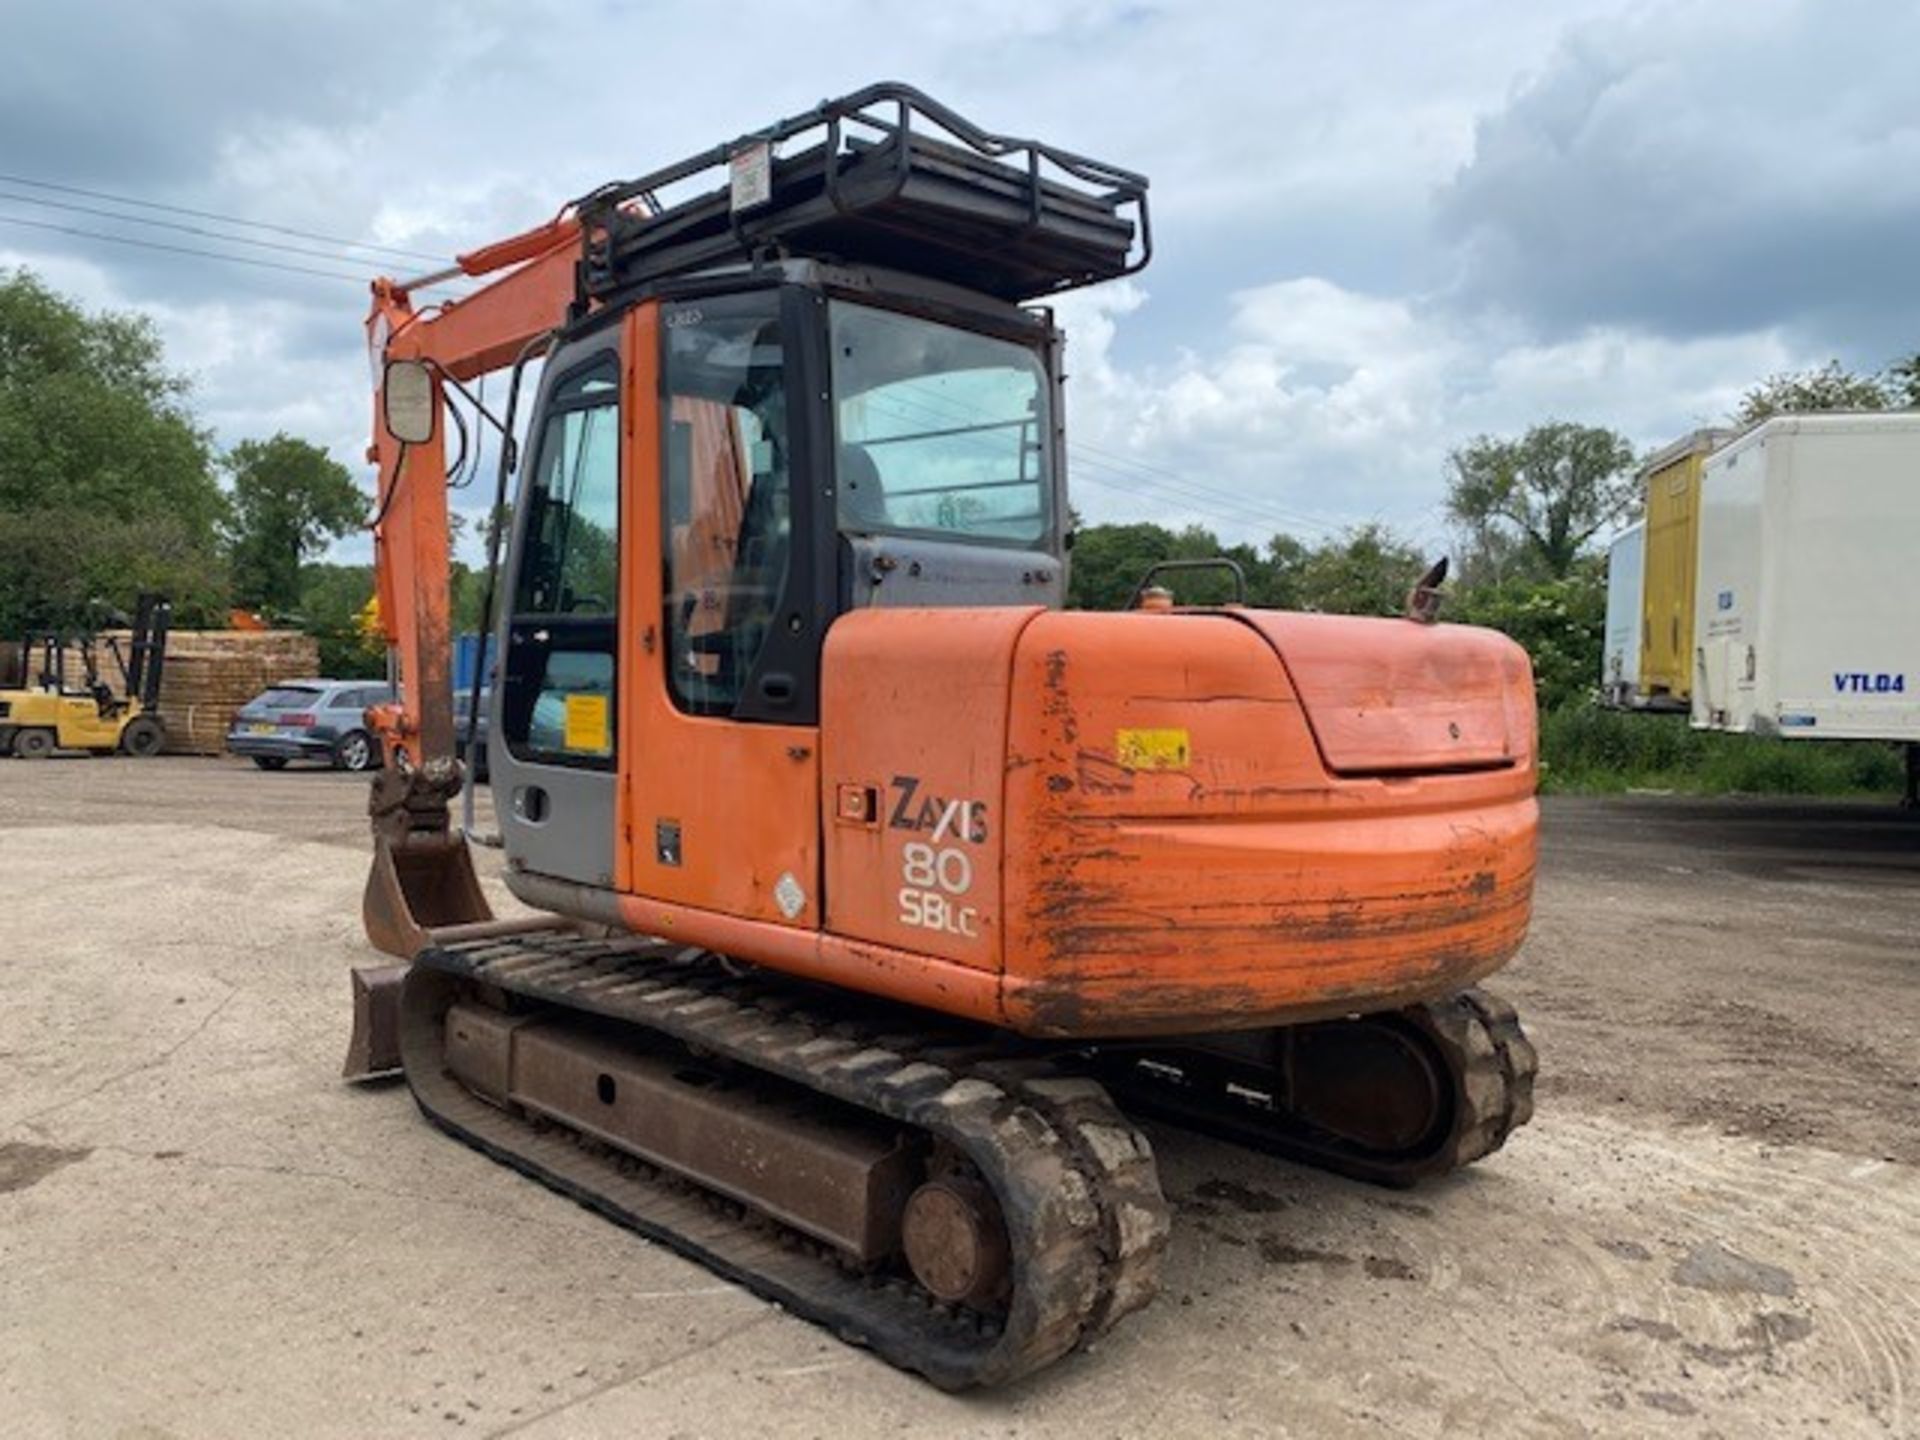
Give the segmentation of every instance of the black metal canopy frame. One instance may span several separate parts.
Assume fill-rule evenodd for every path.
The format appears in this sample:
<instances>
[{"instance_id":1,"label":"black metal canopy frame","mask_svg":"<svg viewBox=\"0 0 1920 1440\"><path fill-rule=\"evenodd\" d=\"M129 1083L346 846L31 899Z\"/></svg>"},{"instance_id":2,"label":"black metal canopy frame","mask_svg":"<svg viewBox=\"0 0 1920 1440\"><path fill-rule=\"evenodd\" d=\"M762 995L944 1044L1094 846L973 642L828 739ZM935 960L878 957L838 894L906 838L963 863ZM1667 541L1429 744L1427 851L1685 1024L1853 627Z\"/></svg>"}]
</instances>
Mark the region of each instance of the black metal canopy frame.
<instances>
[{"instance_id":1,"label":"black metal canopy frame","mask_svg":"<svg viewBox=\"0 0 1920 1440\"><path fill-rule=\"evenodd\" d=\"M887 266L1017 303L1140 271L1152 256L1145 176L1036 141L992 134L909 86L882 82L630 181L605 185L576 201L584 235L578 285L580 307L668 277L771 254ZM733 163L736 156L766 160L766 182L746 195L728 184L662 208L659 191Z\"/></svg>"}]
</instances>

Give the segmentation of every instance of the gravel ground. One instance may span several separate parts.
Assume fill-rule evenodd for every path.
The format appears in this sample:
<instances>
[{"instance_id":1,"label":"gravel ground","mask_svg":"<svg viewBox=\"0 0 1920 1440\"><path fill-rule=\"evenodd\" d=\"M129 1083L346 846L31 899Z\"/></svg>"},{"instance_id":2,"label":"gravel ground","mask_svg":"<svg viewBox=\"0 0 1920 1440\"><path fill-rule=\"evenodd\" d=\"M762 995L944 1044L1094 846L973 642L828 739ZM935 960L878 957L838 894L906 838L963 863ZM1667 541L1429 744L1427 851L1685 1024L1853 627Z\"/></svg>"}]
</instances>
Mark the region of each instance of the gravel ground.
<instances>
[{"instance_id":1,"label":"gravel ground","mask_svg":"<svg viewBox=\"0 0 1920 1440\"><path fill-rule=\"evenodd\" d=\"M363 781L333 774L169 760L0 762L0 980L0 1436L519 1435L531 1436L1230 1435L1915 1435L1920 1418L1920 820L1876 808L1643 799L1549 801L1535 935L1497 986L1516 1000L1543 1053L1539 1116L1497 1158L1406 1196L1353 1185L1161 1127L1151 1129L1179 1216L1164 1296L1089 1354L998 1395L944 1397L445 1139L422 1122L401 1090L338 1084L350 964L367 960L357 909L365 862Z\"/></svg>"}]
</instances>

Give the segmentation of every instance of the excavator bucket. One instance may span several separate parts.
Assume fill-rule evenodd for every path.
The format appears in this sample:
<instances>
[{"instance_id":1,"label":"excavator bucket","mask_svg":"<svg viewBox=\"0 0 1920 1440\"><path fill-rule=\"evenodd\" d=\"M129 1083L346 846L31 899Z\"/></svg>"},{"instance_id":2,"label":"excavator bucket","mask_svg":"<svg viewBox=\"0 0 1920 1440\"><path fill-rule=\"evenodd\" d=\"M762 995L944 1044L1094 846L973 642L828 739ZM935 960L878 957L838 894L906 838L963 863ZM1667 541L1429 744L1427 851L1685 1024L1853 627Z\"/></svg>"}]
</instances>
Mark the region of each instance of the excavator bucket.
<instances>
[{"instance_id":1,"label":"excavator bucket","mask_svg":"<svg viewBox=\"0 0 1920 1440\"><path fill-rule=\"evenodd\" d=\"M479 885L466 840L450 835L394 847L384 835L375 835L375 855L362 904L366 935L377 947L408 961L423 948L571 928L565 920L549 915L502 919L495 917ZM353 1028L342 1076L351 1082L375 1079L399 1071L398 1018L402 982L411 965L357 966L350 972L353 997Z\"/></svg>"},{"instance_id":2,"label":"excavator bucket","mask_svg":"<svg viewBox=\"0 0 1920 1440\"><path fill-rule=\"evenodd\" d=\"M427 943L432 929L489 922L494 916L477 880L468 843L460 835L411 836L398 847L384 835L376 835L374 857L363 898L363 919L369 942L387 953L409 960Z\"/></svg>"},{"instance_id":3,"label":"excavator bucket","mask_svg":"<svg viewBox=\"0 0 1920 1440\"><path fill-rule=\"evenodd\" d=\"M374 857L363 896L363 921L367 937L377 948L408 961L431 941L434 927L483 925L493 920L492 912L480 888L466 841L457 835L415 836L398 849L384 834L376 834ZM401 983L410 966L405 963L354 968L351 972L354 1023L342 1075L352 1083L377 1078L399 1070L398 1017Z\"/></svg>"},{"instance_id":4,"label":"excavator bucket","mask_svg":"<svg viewBox=\"0 0 1920 1440\"><path fill-rule=\"evenodd\" d=\"M372 945L409 963L424 947L568 928L565 921L550 915L508 919L496 918L480 886L467 840L448 824L447 798L461 783L459 768L449 765L404 772L386 770L375 778L370 803L375 851L363 897L363 924ZM397 1039L401 984L410 964L358 967L352 971L353 1029L342 1075L350 1081L368 1080L400 1069Z\"/></svg>"}]
</instances>

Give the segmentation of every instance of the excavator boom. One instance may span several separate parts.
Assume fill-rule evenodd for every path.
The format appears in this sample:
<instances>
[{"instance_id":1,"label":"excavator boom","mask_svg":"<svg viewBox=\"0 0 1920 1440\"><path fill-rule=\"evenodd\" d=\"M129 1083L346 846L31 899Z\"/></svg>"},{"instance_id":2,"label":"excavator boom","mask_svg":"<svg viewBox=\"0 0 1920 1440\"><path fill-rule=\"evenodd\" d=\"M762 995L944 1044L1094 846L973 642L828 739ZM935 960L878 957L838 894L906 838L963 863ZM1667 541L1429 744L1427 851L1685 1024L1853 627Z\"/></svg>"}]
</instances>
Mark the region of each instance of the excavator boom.
<instances>
[{"instance_id":1,"label":"excavator boom","mask_svg":"<svg viewBox=\"0 0 1920 1440\"><path fill-rule=\"evenodd\" d=\"M369 347L379 376L369 457L380 475L374 530L379 617L400 674L399 699L368 714L387 761L372 790L375 856L362 909L369 936L383 951L410 959L433 933L472 934L493 922L464 838L451 831L448 805L464 780L455 753L451 683L450 540L446 461L439 430L445 402L439 383L427 388L429 443L408 444L385 423L387 367L397 362L426 366L433 376L459 382L505 367L563 322L574 296L573 267L578 247L579 222L566 214L532 230L459 257L453 270L409 281L376 281L368 324ZM374 1034L390 1035L391 1023L371 1018L398 982L398 968L362 972L356 979L356 1030L347 1065L349 1075L373 1073L398 1063L391 1045L374 1045ZM470 296L416 310L412 290L453 274L492 279Z\"/></svg>"}]
</instances>

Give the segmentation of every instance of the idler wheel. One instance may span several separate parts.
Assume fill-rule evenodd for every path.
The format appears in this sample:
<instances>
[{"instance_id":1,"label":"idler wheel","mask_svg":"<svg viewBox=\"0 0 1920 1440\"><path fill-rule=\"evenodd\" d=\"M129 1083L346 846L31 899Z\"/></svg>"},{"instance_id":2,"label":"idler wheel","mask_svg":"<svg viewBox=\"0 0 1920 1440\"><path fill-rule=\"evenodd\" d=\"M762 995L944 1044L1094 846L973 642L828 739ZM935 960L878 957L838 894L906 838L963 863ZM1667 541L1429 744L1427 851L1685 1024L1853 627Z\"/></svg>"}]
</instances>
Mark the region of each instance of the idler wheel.
<instances>
[{"instance_id":1,"label":"idler wheel","mask_svg":"<svg viewBox=\"0 0 1920 1440\"><path fill-rule=\"evenodd\" d=\"M1003 1295L1010 1270L1010 1254L1005 1226L994 1198L985 1185L969 1177L945 1176L922 1183L908 1199L902 1218L902 1240L908 1264L915 1279L939 1301L983 1308Z\"/></svg>"}]
</instances>

